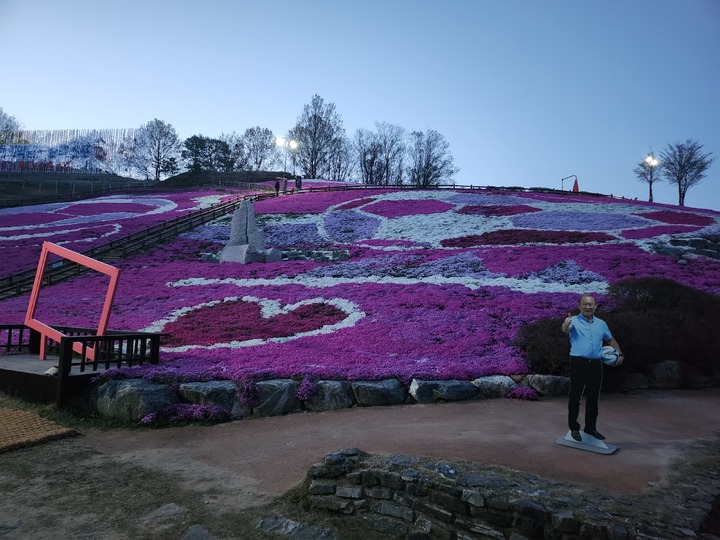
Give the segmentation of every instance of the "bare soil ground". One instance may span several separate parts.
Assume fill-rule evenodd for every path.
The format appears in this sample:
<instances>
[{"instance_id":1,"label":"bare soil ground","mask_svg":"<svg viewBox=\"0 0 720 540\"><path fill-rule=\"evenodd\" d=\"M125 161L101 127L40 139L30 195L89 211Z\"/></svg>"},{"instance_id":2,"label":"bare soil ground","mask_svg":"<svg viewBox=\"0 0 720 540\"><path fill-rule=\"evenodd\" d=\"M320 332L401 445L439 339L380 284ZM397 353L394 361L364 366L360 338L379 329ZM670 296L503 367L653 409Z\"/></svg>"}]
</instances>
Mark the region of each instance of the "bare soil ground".
<instances>
[{"instance_id":1,"label":"bare soil ground","mask_svg":"<svg viewBox=\"0 0 720 540\"><path fill-rule=\"evenodd\" d=\"M211 470L187 469L168 463L164 469L149 465L121 461L100 453L83 443L83 437L78 437L43 444L2 454L0 461L0 539L44 539L71 538L94 539L180 539L199 525L213 537L223 539L278 538L257 529L258 521L275 515L336 532L338 538L356 539L367 538L367 532L361 528L353 530L353 520L325 515L319 516L303 509L302 491L296 490L275 499L257 495L239 478L225 478ZM152 515L163 508L165 515Z\"/></svg>"},{"instance_id":2,"label":"bare soil ground","mask_svg":"<svg viewBox=\"0 0 720 540\"><path fill-rule=\"evenodd\" d=\"M372 454L425 456L454 463L459 461L507 468L513 474L534 474L553 483L567 483L592 497L600 490L649 501L654 506L679 475L690 484L709 463L716 470L720 419L720 388L694 391L677 390L605 395L601 407L602 430L621 450L609 457L570 449L553 443L556 435L565 434L566 398L549 398L534 402L500 399L425 405L355 408L323 413L302 413L279 417L253 418L211 426L193 425L161 429L113 426L91 416L14 402L0 395L0 407L22 406L78 431L80 436L0 454L0 539L51 538L105 539L128 538L283 538L255 528L261 519L280 516L319 528L301 538L351 540L384 537L365 530L358 518L308 510L303 484L308 468L331 452L355 446ZM185 536L202 528L204 536ZM332 536L320 536L321 529L332 532Z\"/></svg>"},{"instance_id":3,"label":"bare soil ground","mask_svg":"<svg viewBox=\"0 0 720 540\"><path fill-rule=\"evenodd\" d=\"M182 458L180 449L169 448L161 452L134 453L135 459L99 451L88 440L102 438L106 427L96 420L75 418L64 413L14 400L0 394L0 406L21 408L50 417L79 431L80 435L0 453L0 540L73 538L86 540L157 539L202 538L234 539L279 538L256 528L262 518L283 517L317 529L308 532L324 531L331 538L354 540L367 539L368 533L357 520L310 512L304 503L305 490L299 485L277 498L258 488L252 478L228 475L227 471ZM374 532L376 539L384 537Z\"/></svg>"}]
</instances>

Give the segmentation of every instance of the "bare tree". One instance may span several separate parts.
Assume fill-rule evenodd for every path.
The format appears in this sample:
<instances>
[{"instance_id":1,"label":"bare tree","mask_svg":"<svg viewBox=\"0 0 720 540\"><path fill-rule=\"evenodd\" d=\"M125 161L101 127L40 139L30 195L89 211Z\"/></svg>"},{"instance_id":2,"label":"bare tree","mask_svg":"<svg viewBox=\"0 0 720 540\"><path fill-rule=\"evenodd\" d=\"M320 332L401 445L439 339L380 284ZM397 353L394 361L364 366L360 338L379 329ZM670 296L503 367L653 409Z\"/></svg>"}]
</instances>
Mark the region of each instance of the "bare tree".
<instances>
[{"instance_id":1,"label":"bare tree","mask_svg":"<svg viewBox=\"0 0 720 540\"><path fill-rule=\"evenodd\" d=\"M334 142L328 165L328 178L336 181L347 182L351 180L354 168L354 164L352 146L349 140L345 137L337 137Z\"/></svg>"},{"instance_id":2,"label":"bare tree","mask_svg":"<svg viewBox=\"0 0 720 540\"><path fill-rule=\"evenodd\" d=\"M238 137L233 150L236 160L236 168L239 170L262 170L276 161L277 152L276 141L272 131L268 128L263 128L258 126L246 129L242 136Z\"/></svg>"},{"instance_id":3,"label":"bare tree","mask_svg":"<svg viewBox=\"0 0 720 540\"><path fill-rule=\"evenodd\" d=\"M18 141L18 132L21 128L20 122L15 117L8 114L0 107L0 144L16 144Z\"/></svg>"},{"instance_id":4,"label":"bare tree","mask_svg":"<svg viewBox=\"0 0 720 540\"><path fill-rule=\"evenodd\" d=\"M140 128L137 139L136 167L147 177L159 181L163 170L163 166L169 158L179 156L181 148L181 143L173 126L155 118Z\"/></svg>"},{"instance_id":5,"label":"bare tree","mask_svg":"<svg viewBox=\"0 0 720 540\"><path fill-rule=\"evenodd\" d=\"M653 183L661 180L655 177L655 173L661 171L662 165L651 151L644 160L640 162L634 171L639 181L648 183L649 187L649 202L653 202Z\"/></svg>"},{"instance_id":6,"label":"bare tree","mask_svg":"<svg viewBox=\"0 0 720 540\"><path fill-rule=\"evenodd\" d=\"M380 168L381 146L377 140L377 133L361 128L356 131L354 139L354 149L359 163L360 179L364 184L373 185L379 184L381 179Z\"/></svg>"},{"instance_id":7,"label":"bare tree","mask_svg":"<svg viewBox=\"0 0 720 540\"><path fill-rule=\"evenodd\" d=\"M323 99L318 95L314 95L310 104L304 106L303 112L298 119L296 124L289 134L290 138L296 140L298 144L295 154L303 173L306 178L319 178L331 173L331 165L332 153L342 147L337 140L345 137L345 133L341 117L335 110L335 105L331 103L325 104Z\"/></svg>"},{"instance_id":8,"label":"bare tree","mask_svg":"<svg viewBox=\"0 0 720 540\"><path fill-rule=\"evenodd\" d=\"M363 129L356 130L354 145L362 181L367 184L374 185L385 185L402 183L406 152L405 137L405 130L399 126L382 122L376 124L376 132Z\"/></svg>"},{"instance_id":9,"label":"bare tree","mask_svg":"<svg viewBox=\"0 0 720 540\"><path fill-rule=\"evenodd\" d=\"M699 183L706 175L705 173L714 161L712 153L702 154L703 145L689 138L685 143L668 144L666 148L660 155L663 169L663 174L669 183L677 185L678 189L678 205L684 206L686 194L689 188Z\"/></svg>"},{"instance_id":10,"label":"bare tree","mask_svg":"<svg viewBox=\"0 0 720 540\"><path fill-rule=\"evenodd\" d=\"M450 152L449 144L441 134L433 130L428 129L426 133L415 131L411 132L410 136L408 176L411 184L420 187L426 187L443 184L454 184L453 176L459 171L454 165L454 160Z\"/></svg>"},{"instance_id":11,"label":"bare tree","mask_svg":"<svg viewBox=\"0 0 720 540\"><path fill-rule=\"evenodd\" d=\"M380 167L381 183L385 185L402 183L404 163L404 157L406 153L405 141L405 131L402 127L383 122L381 123L376 123L377 133L377 141L381 148Z\"/></svg>"}]
</instances>

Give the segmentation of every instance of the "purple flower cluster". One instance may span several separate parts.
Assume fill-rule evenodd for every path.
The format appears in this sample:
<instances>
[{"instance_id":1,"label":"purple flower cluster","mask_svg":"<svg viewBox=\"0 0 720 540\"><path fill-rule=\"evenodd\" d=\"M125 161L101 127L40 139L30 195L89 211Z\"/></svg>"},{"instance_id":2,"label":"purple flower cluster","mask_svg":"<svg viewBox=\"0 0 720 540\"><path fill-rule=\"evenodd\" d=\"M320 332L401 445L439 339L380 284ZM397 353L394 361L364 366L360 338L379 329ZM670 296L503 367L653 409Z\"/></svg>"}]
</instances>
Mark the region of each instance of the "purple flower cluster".
<instances>
[{"instance_id":1,"label":"purple flower cluster","mask_svg":"<svg viewBox=\"0 0 720 540\"><path fill-rule=\"evenodd\" d=\"M418 199L420 200L389 200L379 201L364 207L364 211L388 218L416 215L442 213L453 209L454 205L442 201L434 200Z\"/></svg>"},{"instance_id":2,"label":"purple flower cluster","mask_svg":"<svg viewBox=\"0 0 720 540\"><path fill-rule=\"evenodd\" d=\"M329 242L321 237L318 232L317 227L314 223L292 223L283 225L268 225L263 228L266 246L277 247L289 247L312 246L320 247L328 244Z\"/></svg>"},{"instance_id":3,"label":"purple flower cluster","mask_svg":"<svg viewBox=\"0 0 720 540\"><path fill-rule=\"evenodd\" d=\"M518 399L525 400L534 401L539 399L539 394L535 389L528 387L515 387L508 393L506 397L510 399Z\"/></svg>"},{"instance_id":4,"label":"purple flower cluster","mask_svg":"<svg viewBox=\"0 0 720 540\"><path fill-rule=\"evenodd\" d=\"M521 279L538 279L547 282L565 283L568 284L585 284L595 282L601 282L606 281L604 277L596 273L583 269L575 260L561 261L552 266L539 271L522 274L518 277Z\"/></svg>"},{"instance_id":5,"label":"purple flower cluster","mask_svg":"<svg viewBox=\"0 0 720 540\"><path fill-rule=\"evenodd\" d=\"M298 386L296 391L296 395L301 401L305 401L310 400L314 396L317 391L318 387L317 383L311 378L305 376Z\"/></svg>"},{"instance_id":6,"label":"purple flower cluster","mask_svg":"<svg viewBox=\"0 0 720 540\"><path fill-rule=\"evenodd\" d=\"M340 243L355 243L373 237L380 224L379 219L369 215L351 210L345 210L343 211L333 211L325 214L324 223L324 227L329 237Z\"/></svg>"},{"instance_id":7,"label":"purple flower cluster","mask_svg":"<svg viewBox=\"0 0 720 540\"><path fill-rule=\"evenodd\" d=\"M631 229L647 227L649 223L646 219L632 215L621 213L595 212L546 211L522 214L511 218L513 223L517 227L532 229L541 229L563 231L603 231Z\"/></svg>"},{"instance_id":8,"label":"purple flower cluster","mask_svg":"<svg viewBox=\"0 0 720 540\"><path fill-rule=\"evenodd\" d=\"M139 423L141 426L160 427L175 425L181 425L193 422L214 423L225 422L230 420L230 415L227 410L219 406L198 404L177 403L169 406L156 412L150 413L142 418Z\"/></svg>"},{"instance_id":9,"label":"purple flower cluster","mask_svg":"<svg viewBox=\"0 0 720 540\"><path fill-rule=\"evenodd\" d=\"M133 259L116 263L122 271L109 327L132 330L159 328L172 330L172 343L164 344L162 363L106 373L113 377L133 376L167 384L218 379L236 381L241 402L250 406L258 400L257 380L280 377L299 379L298 397L311 398L320 379L370 380L383 378L470 379L484 375L525 373L528 369L521 351L512 344L520 327L548 316L561 317L576 304L578 291L592 288L602 302L605 284L629 277L665 277L706 292L720 295L720 265L712 259L694 258L680 266L675 258L648 252L642 239L696 229L710 230L720 219L707 211L692 219L693 211L657 210L657 206L604 201L593 213L593 197L433 191L348 190L275 197L255 203L257 215L270 214L265 228L267 246L317 246L345 244L351 258L327 264L306 260L259 264L213 263L202 260L201 252L218 247L220 236L229 237L230 222L185 235ZM93 273L42 289L36 317L51 324L94 326L101 309L107 278ZM28 296L0 301L1 322L23 322ZM406 202L418 212L447 208L441 213L407 215L402 209ZM537 227L515 228L520 219L535 220ZM368 213L375 204L385 216Z\"/></svg>"}]
</instances>

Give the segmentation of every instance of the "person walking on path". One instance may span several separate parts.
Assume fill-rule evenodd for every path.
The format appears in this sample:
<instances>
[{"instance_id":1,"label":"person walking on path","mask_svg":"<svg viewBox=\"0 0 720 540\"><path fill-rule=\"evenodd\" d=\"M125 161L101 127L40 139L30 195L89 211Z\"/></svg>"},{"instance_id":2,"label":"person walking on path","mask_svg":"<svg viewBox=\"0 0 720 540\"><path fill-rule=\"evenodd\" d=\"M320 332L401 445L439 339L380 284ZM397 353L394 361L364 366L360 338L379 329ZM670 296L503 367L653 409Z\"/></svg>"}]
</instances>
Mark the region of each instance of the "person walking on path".
<instances>
[{"instance_id":1,"label":"person walking on path","mask_svg":"<svg viewBox=\"0 0 720 540\"><path fill-rule=\"evenodd\" d=\"M279 196L280 184L279 179L276 179L275 182L275 186L276 196Z\"/></svg>"},{"instance_id":2,"label":"person walking on path","mask_svg":"<svg viewBox=\"0 0 720 540\"><path fill-rule=\"evenodd\" d=\"M570 389L568 407L568 424L572 437L578 442L582 440L578 418L581 398L584 392L586 399L584 432L602 441L605 437L597 431L598 403L602 380L602 346L607 345L614 347L618 354L617 366L625 360L619 345L612 335L608 326L602 319L594 316L597 306L595 298L590 295L582 295L579 301L580 314L573 316L569 312L561 327L563 332L569 335L570 347Z\"/></svg>"}]
</instances>

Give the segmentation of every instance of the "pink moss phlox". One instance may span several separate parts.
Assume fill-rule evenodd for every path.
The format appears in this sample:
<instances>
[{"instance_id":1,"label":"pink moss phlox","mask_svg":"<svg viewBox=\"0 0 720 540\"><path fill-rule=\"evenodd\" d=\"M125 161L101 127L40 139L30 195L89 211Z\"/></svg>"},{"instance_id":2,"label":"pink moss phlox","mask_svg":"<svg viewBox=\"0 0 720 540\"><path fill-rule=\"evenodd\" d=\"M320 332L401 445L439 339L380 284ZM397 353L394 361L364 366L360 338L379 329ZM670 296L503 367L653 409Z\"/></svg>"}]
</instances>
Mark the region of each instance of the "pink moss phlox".
<instances>
[{"instance_id":1,"label":"pink moss phlox","mask_svg":"<svg viewBox=\"0 0 720 540\"><path fill-rule=\"evenodd\" d=\"M445 202L432 199L427 200L423 199L415 200L386 200L367 205L362 209L367 212L388 218L392 218L405 216L442 213L451 210L454 206Z\"/></svg>"},{"instance_id":2,"label":"pink moss phlox","mask_svg":"<svg viewBox=\"0 0 720 540\"><path fill-rule=\"evenodd\" d=\"M306 377L302 379L302 380L298 386L297 385L296 395L301 401L305 401L310 400L314 396L318 388L318 384L310 377Z\"/></svg>"},{"instance_id":3,"label":"pink moss phlox","mask_svg":"<svg viewBox=\"0 0 720 540\"><path fill-rule=\"evenodd\" d=\"M208 343L208 349L162 350L162 363L110 371L105 377L140 377L172 385L187 381L228 380L236 382L244 404L251 406L258 395L256 381L268 378L292 378L309 391L316 380L372 380L392 377L407 383L413 378L469 380L484 375L525 373L529 370L521 351L512 344L521 326L549 316L562 317L578 301L573 286L592 283L600 292L605 284L629 277L664 277L713 294L720 294L720 268L717 261L700 257L683 260L646 251L644 242L620 241L621 235L648 237L690 230L700 225L653 225L653 221L634 206L626 207L631 216L606 219L612 199L577 196L575 201L584 203L582 212L533 211L497 221L499 225L520 218L535 219L540 226L489 234L497 243L476 243L481 234L460 237L464 250L417 248L419 241L383 236L345 245L351 258L331 263L298 260L261 264L213 263L202 260L202 252L219 247L215 234L182 237L134 258L116 263L123 270L109 327L135 331L165 320L176 311L217 301L218 311L204 307L175 320L174 344ZM96 321L106 284L100 276L88 274L43 289L37 314L55 324L87 326ZM235 341L239 336L274 336L280 330L295 332L338 320L323 311L333 304L309 303L317 309L300 310L280 325L276 316L263 321L254 302L230 302L220 307L224 299L249 296L287 306L313 299L335 299L357 307L363 317L330 333L313 332L290 341L281 337L237 348L212 348L223 340ZM290 195L256 203L277 205L278 214L302 207L337 216L336 232L347 228L358 237L372 235L370 229L358 235L364 222L345 218L368 213L337 207L349 202L356 209L374 200L383 191L335 192ZM519 207L519 201L539 200L511 194L437 192L439 198L455 204ZM22 322L27 308L27 295L0 302L1 322ZM292 242L300 242L323 216L303 222L311 227L293 232ZM474 218L450 211L438 216L461 220ZM601 224L612 224L618 236L607 235ZM603 203L594 215L590 210L592 201ZM429 219L422 215L421 226L427 226ZM598 293L603 309L608 301ZM654 210L658 205L637 205ZM585 242L575 243L578 233ZM559 195L561 203L571 200Z\"/></svg>"},{"instance_id":4,"label":"pink moss phlox","mask_svg":"<svg viewBox=\"0 0 720 540\"><path fill-rule=\"evenodd\" d=\"M648 212L640 214L640 216L665 223L676 225L695 225L703 227L715 223L715 220L711 217L695 213L672 211L663 210L663 211Z\"/></svg>"},{"instance_id":5,"label":"pink moss phlox","mask_svg":"<svg viewBox=\"0 0 720 540\"><path fill-rule=\"evenodd\" d=\"M472 235L440 241L443 247L465 248L486 245L508 245L537 243L552 244L561 244L584 243L613 241L614 237L602 232L561 231L516 229L504 229L490 232L479 235Z\"/></svg>"},{"instance_id":6,"label":"pink moss phlox","mask_svg":"<svg viewBox=\"0 0 720 540\"><path fill-rule=\"evenodd\" d=\"M491 217L508 216L541 211L541 209L526 205L515 205L511 206L503 205L469 205L461 208L456 212L461 214L474 215L481 215Z\"/></svg>"},{"instance_id":7,"label":"pink moss phlox","mask_svg":"<svg viewBox=\"0 0 720 540\"><path fill-rule=\"evenodd\" d=\"M202 404L176 403L156 412L150 413L142 418L139 422L140 426L161 427L186 424L192 422L215 423L230 421L230 413L225 409L218 406Z\"/></svg>"},{"instance_id":8,"label":"pink moss phlox","mask_svg":"<svg viewBox=\"0 0 720 540\"><path fill-rule=\"evenodd\" d=\"M259 388L256 382L247 376L242 376L237 385L237 393L240 403L246 406L250 407L258 405L260 399Z\"/></svg>"},{"instance_id":9,"label":"pink moss phlox","mask_svg":"<svg viewBox=\"0 0 720 540\"><path fill-rule=\"evenodd\" d=\"M166 325L162 331L169 335L168 345L210 345L235 341L244 341L258 339L266 340L272 338L283 337L318 329L338 322L346 317L345 313L332 305L321 303L303 305L287 313L283 313L267 318L261 316L260 307L256 302L227 301L193 310Z\"/></svg>"},{"instance_id":10,"label":"pink moss phlox","mask_svg":"<svg viewBox=\"0 0 720 540\"><path fill-rule=\"evenodd\" d=\"M509 391L506 397L510 399L518 399L525 400L534 401L539 399L539 393L534 389L530 387L526 387L518 386Z\"/></svg>"},{"instance_id":11,"label":"pink moss phlox","mask_svg":"<svg viewBox=\"0 0 720 540\"><path fill-rule=\"evenodd\" d=\"M361 198L352 200L335 208L337 210L347 210L356 208L363 205L368 204L375 200L372 198Z\"/></svg>"},{"instance_id":12,"label":"pink moss phlox","mask_svg":"<svg viewBox=\"0 0 720 540\"><path fill-rule=\"evenodd\" d=\"M681 234L694 232L699 230L703 227L696 226L668 225L662 225L641 229L625 230L621 232L621 236L627 239L634 240L658 237L658 236L667 235Z\"/></svg>"},{"instance_id":13,"label":"pink moss phlox","mask_svg":"<svg viewBox=\"0 0 720 540\"><path fill-rule=\"evenodd\" d=\"M358 199L366 198L368 191L356 189L349 189L340 191L314 192L297 193L290 195L265 199L255 203L255 214L317 214L325 212L332 206ZM391 189L371 190L374 196L395 191Z\"/></svg>"},{"instance_id":14,"label":"pink moss phlox","mask_svg":"<svg viewBox=\"0 0 720 540\"><path fill-rule=\"evenodd\" d=\"M67 203L59 203L4 209L0 209L0 223L5 223L5 230L0 230L0 257L4 262L0 271L0 277L26 270L31 270L36 266L43 241L50 241L81 253L91 248L147 228L156 224L179 216L198 206L197 199L211 195L220 198L229 198L231 194L224 194L214 191L200 191L163 194L113 196ZM134 202L115 202L118 198L130 199Z\"/></svg>"}]
</instances>

